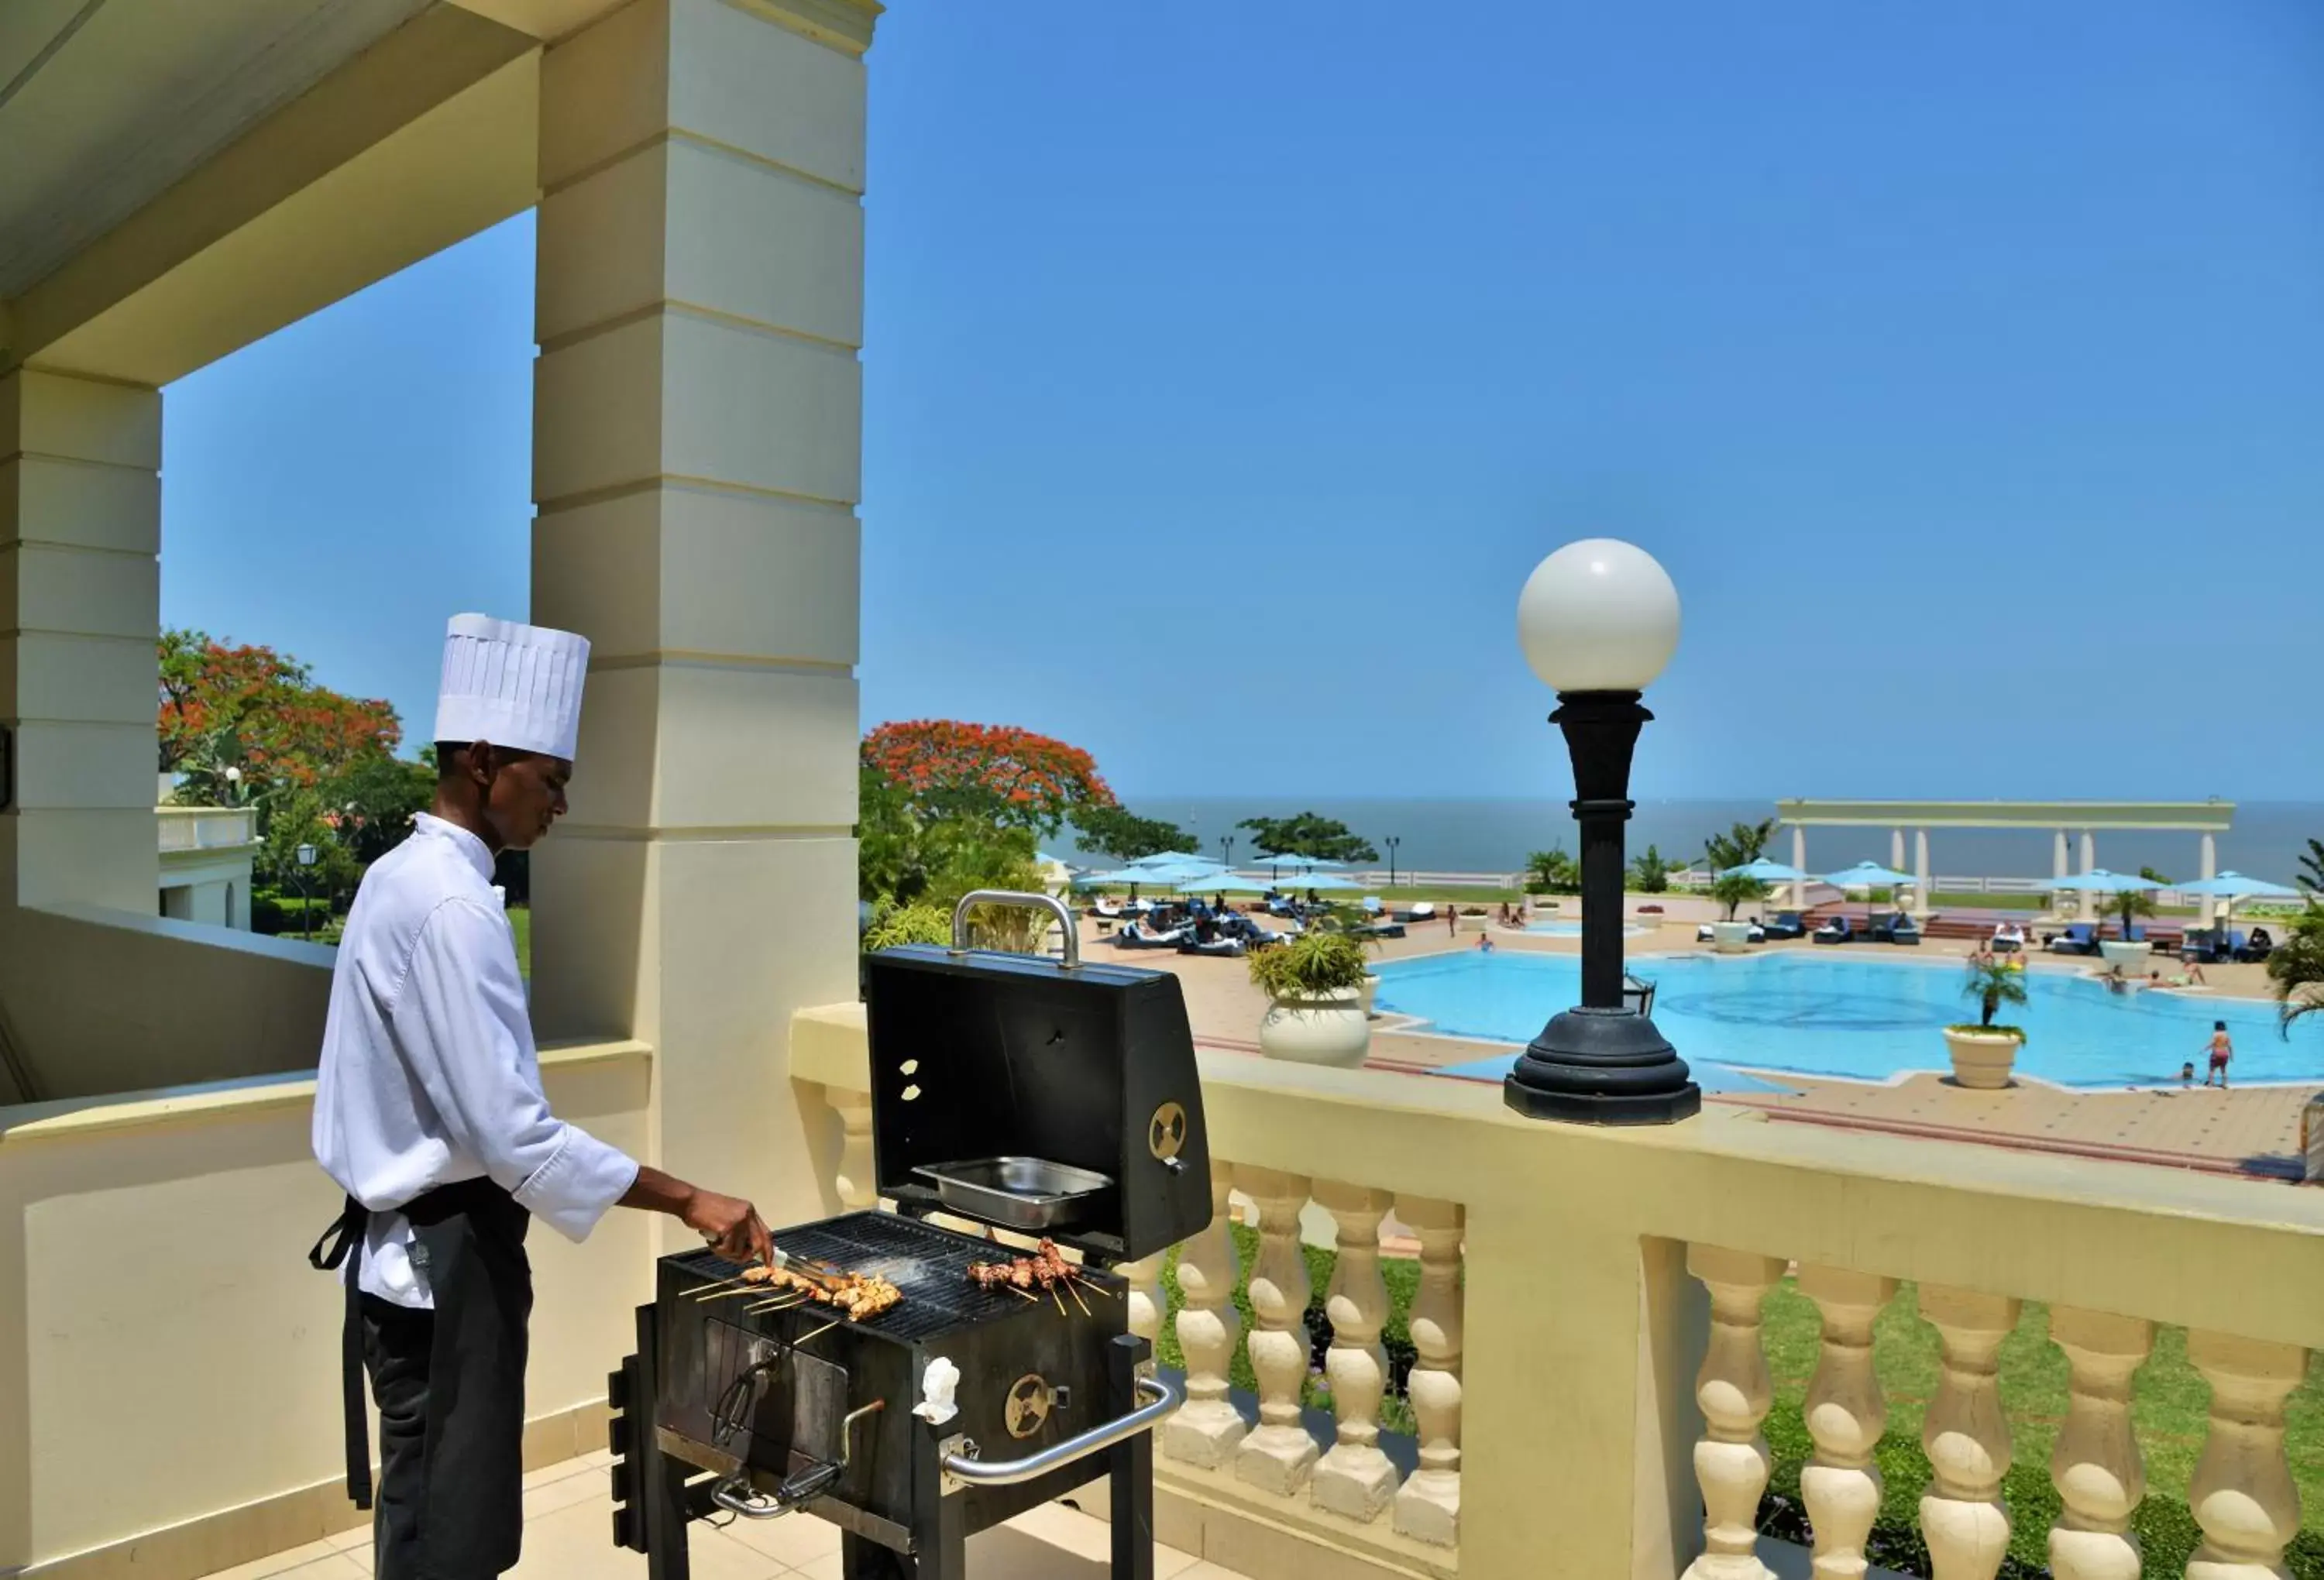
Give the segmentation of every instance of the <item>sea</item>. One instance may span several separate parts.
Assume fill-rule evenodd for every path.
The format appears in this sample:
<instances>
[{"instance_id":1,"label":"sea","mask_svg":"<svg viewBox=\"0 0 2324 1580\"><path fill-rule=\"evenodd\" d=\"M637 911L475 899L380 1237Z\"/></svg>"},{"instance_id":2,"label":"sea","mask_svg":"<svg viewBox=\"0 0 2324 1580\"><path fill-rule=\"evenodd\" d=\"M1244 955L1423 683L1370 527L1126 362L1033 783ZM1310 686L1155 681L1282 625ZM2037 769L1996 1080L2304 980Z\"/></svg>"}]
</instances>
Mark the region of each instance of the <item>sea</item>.
<instances>
[{"instance_id":1,"label":"sea","mask_svg":"<svg viewBox=\"0 0 2324 1580\"><path fill-rule=\"evenodd\" d=\"M1250 831L1236 827L1240 819L1313 813L1340 821L1379 850L1382 871L1389 866L1388 837L1398 839L1394 865L1402 872L1513 873L1522 869L1530 852L1559 846L1577 850L1576 828L1564 801L1545 799L1399 799L1323 796L1124 796L1125 804L1140 815L1168 820L1198 836L1204 855L1219 856L1221 837L1233 837L1233 862L1248 866L1255 856ZM2282 883L2292 883L2309 839L2324 839L2324 802L2237 803L2231 830L2218 838L2218 868ZM1676 867L1697 861L1711 833L1775 815L1773 800L1650 800L1639 803L1626 834L1633 857L1652 846ZM1932 876L2047 878L2052 872L2052 839L2048 831L1934 828L1929 831ZM2097 834L2096 864L2118 872L2150 867L2172 879L2200 876L2199 836L2191 832L2123 831ZM1868 859L1887 864L1892 858L1887 829L1812 828L1807 831L1807 865L1812 871L1831 871ZM1103 860L1074 846L1069 830L1044 847L1063 858ZM1791 860L1790 831L1778 828L1767 853L1776 860ZM1904 867L1914 859L1908 836ZM2078 840L2069 859L2080 867Z\"/></svg>"}]
</instances>

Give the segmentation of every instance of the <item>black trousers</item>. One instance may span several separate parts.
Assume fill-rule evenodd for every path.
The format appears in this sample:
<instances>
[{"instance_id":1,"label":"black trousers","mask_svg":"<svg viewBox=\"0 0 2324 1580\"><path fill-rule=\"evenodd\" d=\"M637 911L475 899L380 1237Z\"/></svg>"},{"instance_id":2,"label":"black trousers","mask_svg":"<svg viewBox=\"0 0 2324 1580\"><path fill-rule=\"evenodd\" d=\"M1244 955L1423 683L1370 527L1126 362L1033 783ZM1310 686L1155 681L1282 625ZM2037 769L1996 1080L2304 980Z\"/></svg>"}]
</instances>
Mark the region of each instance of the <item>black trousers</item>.
<instances>
[{"instance_id":1,"label":"black trousers","mask_svg":"<svg viewBox=\"0 0 2324 1580\"><path fill-rule=\"evenodd\" d=\"M381 1473L374 1520L374 1571L377 1580L489 1580L516 1565L521 1537L521 1439L530 1278L521 1240L530 1217L503 1193L493 1191L444 1204L422 1199L408 1210L420 1262L436 1303L434 1310L408 1309L367 1295L360 1299L364 1362L380 1414Z\"/></svg>"}]
</instances>

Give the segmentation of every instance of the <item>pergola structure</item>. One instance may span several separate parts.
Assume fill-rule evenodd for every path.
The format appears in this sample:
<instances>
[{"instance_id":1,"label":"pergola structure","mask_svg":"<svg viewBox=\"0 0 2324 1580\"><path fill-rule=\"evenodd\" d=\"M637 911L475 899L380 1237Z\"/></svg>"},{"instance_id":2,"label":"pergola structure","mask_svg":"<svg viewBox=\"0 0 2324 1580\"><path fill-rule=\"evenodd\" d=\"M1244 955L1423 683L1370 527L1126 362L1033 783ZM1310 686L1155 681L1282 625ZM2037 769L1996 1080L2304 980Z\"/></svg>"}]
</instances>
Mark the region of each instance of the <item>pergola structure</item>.
<instances>
[{"instance_id":1,"label":"pergola structure","mask_svg":"<svg viewBox=\"0 0 2324 1580\"><path fill-rule=\"evenodd\" d=\"M1888 827L1891 831L1891 867L1904 871L1906 831L1913 833L1914 906L1926 909L1931 879L1929 831L1932 828L1968 828L2051 831L2053 836L2052 877L2060 878L2097 867L2097 834L2103 831L2165 831L2199 834L2200 877L2206 880L2217 875L2216 836L2230 830L2236 804L2215 799L2194 803L2061 801L1840 801L1794 799L1777 801L1777 822L1792 831L1792 865L1807 871L1806 831L1811 827ZM2070 836L2079 836L2079 865L2070 865Z\"/></svg>"}]
</instances>

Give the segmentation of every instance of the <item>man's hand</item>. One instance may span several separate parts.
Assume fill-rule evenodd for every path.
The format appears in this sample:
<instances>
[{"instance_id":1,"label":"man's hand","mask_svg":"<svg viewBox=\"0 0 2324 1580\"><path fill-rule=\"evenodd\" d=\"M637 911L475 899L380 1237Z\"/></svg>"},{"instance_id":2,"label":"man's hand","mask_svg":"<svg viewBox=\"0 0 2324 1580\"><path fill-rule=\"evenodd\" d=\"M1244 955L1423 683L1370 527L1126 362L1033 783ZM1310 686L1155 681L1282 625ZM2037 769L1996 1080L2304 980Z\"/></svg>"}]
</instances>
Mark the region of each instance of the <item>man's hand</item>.
<instances>
[{"instance_id":1,"label":"man's hand","mask_svg":"<svg viewBox=\"0 0 2324 1580\"><path fill-rule=\"evenodd\" d=\"M680 1216L685 1223L701 1234L715 1251L733 1261L770 1264L772 1247L770 1233L750 1201L696 1189Z\"/></svg>"},{"instance_id":2,"label":"man's hand","mask_svg":"<svg viewBox=\"0 0 2324 1580\"><path fill-rule=\"evenodd\" d=\"M621 1205L672 1215L702 1235L706 1243L729 1260L771 1264L772 1245L770 1232L749 1200L706 1190L649 1165L641 1167L633 1186L621 1199Z\"/></svg>"}]
</instances>

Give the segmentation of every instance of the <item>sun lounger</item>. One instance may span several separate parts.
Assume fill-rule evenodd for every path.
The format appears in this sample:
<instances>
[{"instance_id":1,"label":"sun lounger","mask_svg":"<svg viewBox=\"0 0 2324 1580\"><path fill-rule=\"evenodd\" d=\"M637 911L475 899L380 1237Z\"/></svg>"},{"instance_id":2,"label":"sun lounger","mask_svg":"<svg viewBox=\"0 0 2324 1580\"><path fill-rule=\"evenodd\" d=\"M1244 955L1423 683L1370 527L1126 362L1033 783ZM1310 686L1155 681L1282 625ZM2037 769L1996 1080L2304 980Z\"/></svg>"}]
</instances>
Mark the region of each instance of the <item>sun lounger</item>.
<instances>
[{"instance_id":1,"label":"sun lounger","mask_svg":"<svg viewBox=\"0 0 2324 1580\"><path fill-rule=\"evenodd\" d=\"M1235 937L1219 937L1208 942L1198 942L1189 940L1178 943L1176 952L1182 954L1224 958L1240 958L1246 953L1247 946L1242 939Z\"/></svg>"},{"instance_id":2,"label":"sun lounger","mask_svg":"<svg viewBox=\"0 0 2324 1580\"><path fill-rule=\"evenodd\" d=\"M1765 937L1773 940L1794 940L1805 937L1808 931L1805 921L1801 913L1788 910L1779 912L1762 924Z\"/></svg>"},{"instance_id":3,"label":"sun lounger","mask_svg":"<svg viewBox=\"0 0 2324 1580\"><path fill-rule=\"evenodd\" d=\"M1123 906L1119 903L1108 897L1101 897L1089 908L1087 914L1094 918L1110 919L1118 919L1125 914Z\"/></svg>"},{"instance_id":4,"label":"sun lounger","mask_svg":"<svg viewBox=\"0 0 2324 1580\"><path fill-rule=\"evenodd\" d=\"M1989 947L1997 954L2023 951L2026 942L2024 929L2013 923L2003 923L1994 926Z\"/></svg>"},{"instance_id":5,"label":"sun lounger","mask_svg":"<svg viewBox=\"0 0 2324 1580\"><path fill-rule=\"evenodd\" d=\"M1817 944L1838 944L1856 941L1858 935L1851 918L1844 914L1836 914L1828 919L1811 934L1812 942Z\"/></svg>"},{"instance_id":6,"label":"sun lounger","mask_svg":"<svg viewBox=\"0 0 2324 1580\"><path fill-rule=\"evenodd\" d=\"M2099 952L2096 929L2092 923L2076 923L2068 926L2065 931L2051 939L2047 946L2049 952L2063 954L2094 956Z\"/></svg>"},{"instance_id":7,"label":"sun lounger","mask_svg":"<svg viewBox=\"0 0 2324 1580\"><path fill-rule=\"evenodd\" d=\"M1176 949L1183 942L1191 942L1193 934L1190 929L1184 927L1157 932L1149 930L1138 923L1133 923L1124 925L1112 940L1115 947L1124 949Z\"/></svg>"},{"instance_id":8,"label":"sun lounger","mask_svg":"<svg viewBox=\"0 0 2324 1580\"><path fill-rule=\"evenodd\" d=\"M1763 923L1757 921L1750 921L1747 942L1753 943L1763 943L1768 935ZM1707 943L1715 942L1716 935L1711 923L1698 923L1696 942Z\"/></svg>"},{"instance_id":9,"label":"sun lounger","mask_svg":"<svg viewBox=\"0 0 2324 1580\"><path fill-rule=\"evenodd\" d=\"M1894 914L1877 935L1892 944L1916 947L1922 942L1923 933L1918 923L1910 914L1899 912Z\"/></svg>"}]
</instances>

